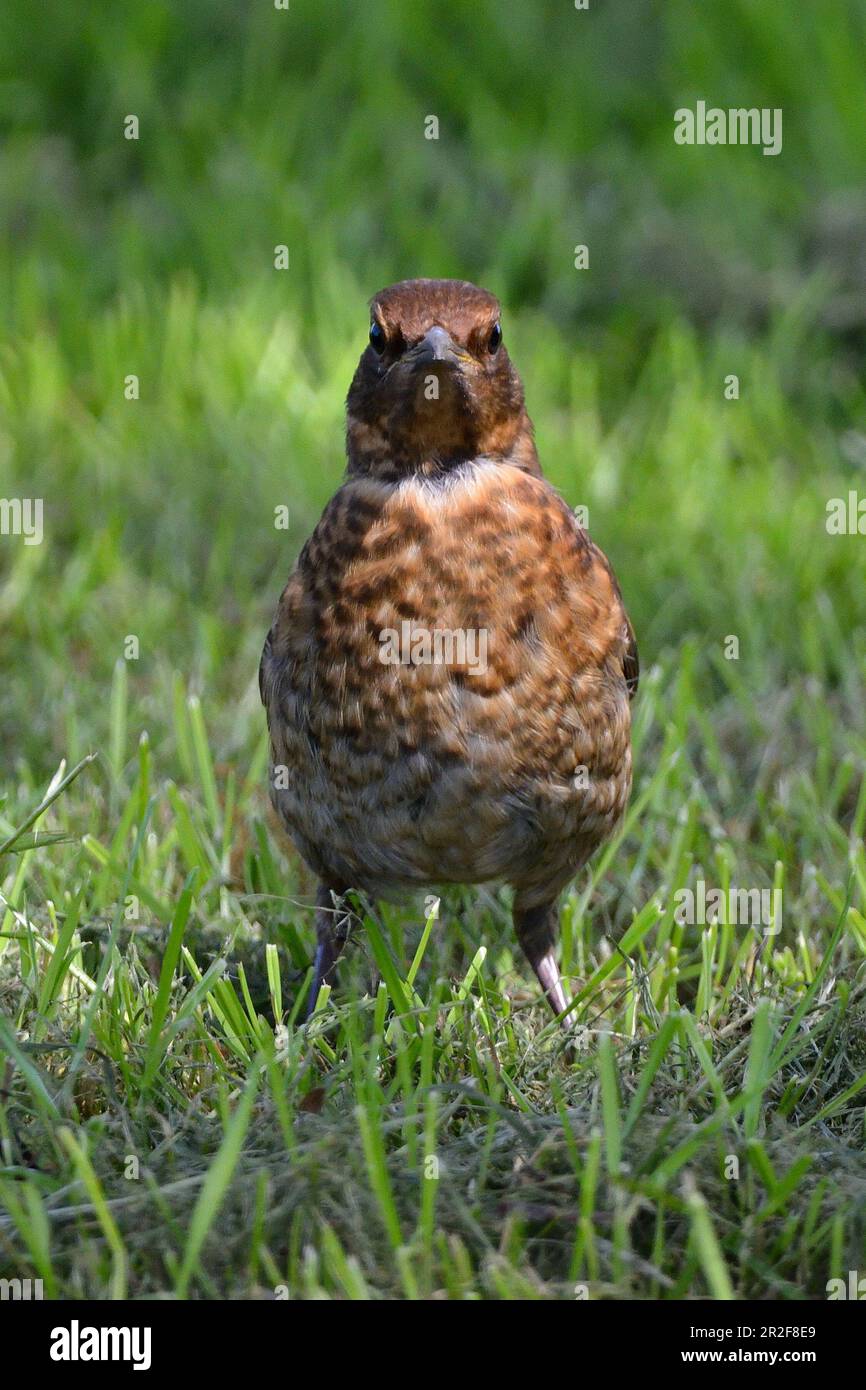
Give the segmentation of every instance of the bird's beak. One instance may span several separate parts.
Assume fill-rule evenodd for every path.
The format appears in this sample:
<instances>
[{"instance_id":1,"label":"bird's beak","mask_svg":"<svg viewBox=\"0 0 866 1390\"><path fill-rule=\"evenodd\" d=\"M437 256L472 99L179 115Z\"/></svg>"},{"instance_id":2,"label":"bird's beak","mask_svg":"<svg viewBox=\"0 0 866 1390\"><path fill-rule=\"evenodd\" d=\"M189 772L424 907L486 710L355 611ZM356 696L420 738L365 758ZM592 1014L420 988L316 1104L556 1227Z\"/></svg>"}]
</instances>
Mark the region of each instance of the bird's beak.
<instances>
[{"instance_id":1,"label":"bird's beak","mask_svg":"<svg viewBox=\"0 0 866 1390\"><path fill-rule=\"evenodd\" d=\"M415 364L424 365L439 363L454 365L460 365L463 355L448 332L443 328L437 325L430 328L424 336L411 351L409 355Z\"/></svg>"}]
</instances>

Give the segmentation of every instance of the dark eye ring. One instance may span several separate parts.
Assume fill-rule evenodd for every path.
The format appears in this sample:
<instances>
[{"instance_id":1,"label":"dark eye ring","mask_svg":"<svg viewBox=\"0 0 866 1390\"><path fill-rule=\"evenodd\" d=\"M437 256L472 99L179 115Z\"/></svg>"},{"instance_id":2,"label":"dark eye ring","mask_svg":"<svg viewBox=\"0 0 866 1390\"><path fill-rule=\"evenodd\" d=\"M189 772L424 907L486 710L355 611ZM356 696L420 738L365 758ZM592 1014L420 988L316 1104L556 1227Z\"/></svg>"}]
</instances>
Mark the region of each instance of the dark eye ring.
<instances>
[{"instance_id":1,"label":"dark eye ring","mask_svg":"<svg viewBox=\"0 0 866 1390\"><path fill-rule=\"evenodd\" d=\"M377 354L381 355L384 350L386 343L386 336L384 330L378 321L374 321L371 325L369 334L370 342L374 350Z\"/></svg>"},{"instance_id":2,"label":"dark eye ring","mask_svg":"<svg viewBox=\"0 0 866 1390\"><path fill-rule=\"evenodd\" d=\"M500 323L497 321L491 330L488 342L488 351L492 354L496 353L502 341L502 332Z\"/></svg>"}]
</instances>

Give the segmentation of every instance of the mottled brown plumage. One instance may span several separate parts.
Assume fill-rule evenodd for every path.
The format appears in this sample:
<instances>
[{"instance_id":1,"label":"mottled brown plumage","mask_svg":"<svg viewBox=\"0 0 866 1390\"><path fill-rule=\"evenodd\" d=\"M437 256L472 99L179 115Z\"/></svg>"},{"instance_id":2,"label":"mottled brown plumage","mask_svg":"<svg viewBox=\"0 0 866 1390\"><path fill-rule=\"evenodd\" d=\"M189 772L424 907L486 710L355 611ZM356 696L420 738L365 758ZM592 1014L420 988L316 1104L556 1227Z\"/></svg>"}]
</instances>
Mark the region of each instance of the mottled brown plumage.
<instances>
[{"instance_id":1,"label":"mottled brown plumage","mask_svg":"<svg viewBox=\"0 0 866 1390\"><path fill-rule=\"evenodd\" d=\"M630 707L639 674L635 641L611 566L540 471L520 381L501 340L496 298L465 282L417 280L390 287L372 300L371 344L363 354L348 395L347 478L326 508L285 587L262 657L260 681L272 741L272 800L301 856L320 878L316 992L331 977L345 931L345 914L335 910L340 895L353 888L375 897L438 884L502 881L513 886L516 933L556 1013L567 1007L554 956L558 895L623 816L631 785ZM399 654L386 660L390 633L401 635Z\"/></svg>"}]
</instances>

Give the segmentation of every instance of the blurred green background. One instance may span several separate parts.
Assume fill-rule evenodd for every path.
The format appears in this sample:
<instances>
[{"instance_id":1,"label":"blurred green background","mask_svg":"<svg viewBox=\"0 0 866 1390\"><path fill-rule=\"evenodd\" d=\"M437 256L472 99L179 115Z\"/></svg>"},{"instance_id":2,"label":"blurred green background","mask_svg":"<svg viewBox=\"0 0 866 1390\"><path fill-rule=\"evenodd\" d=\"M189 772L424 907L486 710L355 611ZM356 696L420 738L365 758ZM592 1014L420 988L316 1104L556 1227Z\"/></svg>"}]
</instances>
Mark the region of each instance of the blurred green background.
<instances>
[{"instance_id":1,"label":"blurred green background","mask_svg":"<svg viewBox=\"0 0 866 1390\"><path fill-rule=\"evenodd\" d=\"M649 662L669 644L735 633L761 647L755 685L817 662L828 677L839 662L813 604L826 594L848 642L864 613L862 543L825 536L824 501L864 478L862 353L866 342L866 142L863 137L865 5L851 2L801 8L762 0L593 3L586 13L567 3L308 4L132 3L33 6L8 0L0 17L0 316L0 493L45 498L46 545L0 544L0 607L8 667L0 697L3 757L44 774L62 753L84 752L104 726L99 697L129 631L142 639L141 676L177 665L233 701L224 714L234 727L280 580L342 470L342 399L366 334L366 299L385 282L416 274L473 278L501 296L510 351L524 375L544 466L571 502L589 505L591 529L616 562ZM783 108L784 151L774 159L751 147L680 147L673 142L673 110L698 101ZM273 529L273 508L291 506L291 535ZM740 402L722 399L726 374L740 375ZM140 401L123 399L126 374L140 376ZM276 244L289 246L290 270L274 270ZM589 246L589 270L574 269L575 244ZM124 139L125 115L139 116L140 139ZM428 113L440 119L439 141L423 138Z\"/></svg>"},{"instance_id":2,"label":"blurred green background","mask_svg":"<svg viewBox=\"0 0 866 1390\"><path fill-rule=\"evenodd\" d=\"M48 1040L44 1084L20 1057L2 1140L51 1209L76 1180L41 1097L81 1078L90 1034L123 1076L123 1122L89 1052L87 1081L56 1113L91 1138L104 1189L116 1197L129 1113L159 1183L202 1166L266 1024L267 987L236 1022L238 961L261 973L264 941L278 943L286 1009L299 993L314 933L291 897L311 890L266 822L265 730L255 671L280 586L343 470L343 399L368 329L367 300L382 285L412 275L468 277L500 295L506 343L524 378L544 468L614 562L638 636L644 673L635 715L636 790L623 844L568 899L562 920L566 974L596 980L581 1017L619 1031L625 1094L637 1088L639 1052L663 1016L689 1009L716 1028L729 1091L751 1085L749 1132L779 1136L779 1173L820 1133L833 1177L813 1201L810 1176L795 1192L803 1235L774 1234L757 1188L723 1183L696 1062L687 1094L679 1042L645 1096L647 1115L686 1116L704 1147L669 1164L670 1132L661 1134L636 1203L668 1212L666 1186L686 1160L701 1172L738 1292L804 1297L862 1256L861 1014L842 1022L866 949L864 826L866 822L866 536L826 533L827 500L866 490L866 65L866 0L792 6L789 0L591 0L588 12L565 0L398 0L186 3L4 0L0 27L0 497L44 498L45 543L0 535L0 841L33 810L60 761L100 753L41 824L68 839L3 858L0 984L20 1036ZM252 1125L250 1144L275 1142L268 1238L278 1267L304 1264L327 1218L380 1291L405 1290L405 1270L375 1247L377 1226L345 1194L365 1188L353 1104L368 1105L381 1054L366 1000L373 965L363 941L343 969L339 998L355 1002L330 1024L334 1064L321 1131L303 1113L304 1160L288 1167L273 1115ZM512 1077L506 1094L474 1032L478 983L457 1008L463 1052L444 1034L436 1084L490 1091L490 1125L507 1103L544 1148L552 1067L535 986L521 1015L506 909L488 894L454 912L431 940L420 987L462 976L483 939L490 951L481 979ZM785 887L785 932L758 961L727 931L713 965L702 933L673 929L672 891L703 871L716 882ZM195 956L219 975L206 1004L186 995L191 977L178 970L172 1009L196 1028L175 1038L164 1067L141 1074L157 973L175 908ZM749 1031L762 993L784 1008L817 985L829 942L837 994L810 1017L832 1066L787 1053L763 1071L739 1039L760 1053L771 1027ZM504 1210L496 1182L478 1187L474 1129L459 1110L439 1138L456 1150L446 1227L499 1248ZM697 103L782 109L783 151L674 144L674 111ZM135 1291L165 1288L165 1211L142 1191L119 1206ZM665 1285L606 1269L611 1288L725 1294L717 1263L689 1255L673 1199L673 1245L634 1248L665 1266ZM251 1199L243 1178L209 1256L207 1291L255 1288L262 1277L245 1265ZM59 1289L104 1291L109 1255L98 1231L52 1226ZM595 1038L584 1065L566 1076L581 1145L599 1119ZM600 964L636 914L642 937L625 987ZM410 1130L428 1096L389 1025ZM174 1151L160 1126L187 1103L206 1133ZM314 1080L298 1033L286 1093L302 1111ZM401 1209L415 1216L418 1176L388 1149ZM389 918L389 942L405 968L420 924ZM602 1232L624 1194L614 1160L596 1215ZM114 950L119 914L131 883L142 913ZM584 1261L550 1258L562 1297ZM73 1065L64 1067L87 987L94 990ZM544 1191L573 1226L570 1185ZM544 1271L547 1238L513 1260ZM45 1264L48 1224L34 1221L31 1244ZM502 1189L522 1182L505 1146ZM189 871L200 873L193 904L180 893ZM276 507L289 507L289 532L274 527ZM124 139L126 116L139 118L139 140ZM289 269L274 269L277 245L289 247ZM590 267L575 269L574 247L586 244ZM439 118L439 140L424 139L427 116Z\"/></svg>"}]
</instances>

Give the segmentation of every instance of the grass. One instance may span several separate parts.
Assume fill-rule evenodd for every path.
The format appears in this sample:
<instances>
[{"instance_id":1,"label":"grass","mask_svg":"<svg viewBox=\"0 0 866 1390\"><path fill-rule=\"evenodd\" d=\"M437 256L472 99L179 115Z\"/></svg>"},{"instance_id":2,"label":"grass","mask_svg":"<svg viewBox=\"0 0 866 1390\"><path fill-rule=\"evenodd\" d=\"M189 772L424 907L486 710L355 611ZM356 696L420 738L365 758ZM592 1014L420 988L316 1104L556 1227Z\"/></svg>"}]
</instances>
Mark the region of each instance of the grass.
<instances>
[{"instance_id":1,"label":"grass","mask_svg":"<svg viewBox=\"0 0 866 1390\"><path fill-rule=\"evenodd\" d=\"M382 2L350 16L252 13L214 4L204 20L157 5L5 17L0 113L13 118L0 161L0 493L45 499L45 543L0 536L0 745L0 1277L42 1278L47 1297L825 1298L827 1281L865 1267L866 607L861 537L826 533L826 501L861 485L864 465L860 235L863 152L850 69L864 6L826 5L821 20L742 2L718 16L675 3L643 19L553 7L414 10ZM573 986L577 1058L570 1062L515 948L505 894L482 889L392 908L365 903L338 982L308 1027L298 1021L312 960L312 885L266 813L266 743L255 670L273 604L299 546L341 476L341 402L364 336L366 297L382 283L410 272L466 274L502 293L506 339L525 380L544 467L615 562L640 641L644 673L635 713L635 791L624 831L564 900L562 957ZM717 98L785 107L785 153L681 150L670 137L673 108ZM782 890L781 932L678 922L678 892L697 885ZM444 135L433 149L421 137L426 112L439 112ZM135 149L117 134L130 109L143 119ZM571 268L575 241L590 243L590 273ZM273 270L273 245L290 244L291 271ZM139 376L140 399L124 398L127 374Z\"/></svg>"}]
</instances>

